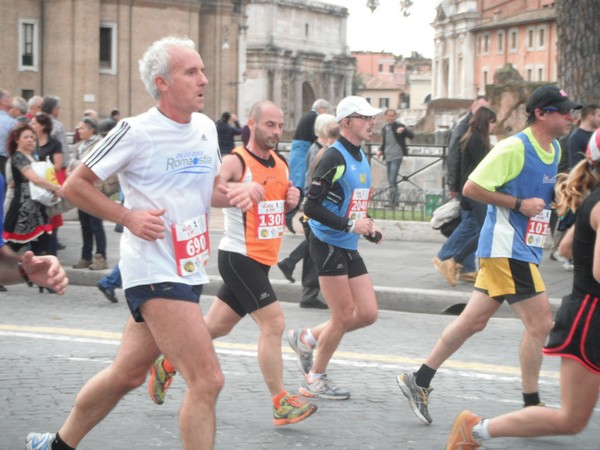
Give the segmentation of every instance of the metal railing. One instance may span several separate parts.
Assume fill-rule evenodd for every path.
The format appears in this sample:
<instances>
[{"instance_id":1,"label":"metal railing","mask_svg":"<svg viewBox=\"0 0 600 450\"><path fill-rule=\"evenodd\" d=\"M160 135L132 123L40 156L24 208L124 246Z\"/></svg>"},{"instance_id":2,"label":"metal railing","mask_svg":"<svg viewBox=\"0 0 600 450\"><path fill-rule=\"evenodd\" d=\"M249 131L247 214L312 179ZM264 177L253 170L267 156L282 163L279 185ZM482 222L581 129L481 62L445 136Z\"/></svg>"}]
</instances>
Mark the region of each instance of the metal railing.
<instances>
[{"instance_id":1,"label":"metal railing","mask_svg":"<svg viewBox=\"0 0 600 450\"><path fill-rule=\"evenodd\" d=\"M408 145L408 155L403 158L397 181L399 205L395 208L387 206L391 189L387 182L386 163L377 157L379 145L366 143L363 147L367 154L371 168L372 182L372 190L370 202L370 214L374 217L380 219L426 221L430 220L432 212L443 203L446 197L445 168L447 150L446 146L434 145ZM279 143L278 150L288 159L291 142L283 141Z\"/></svg>"}]
</instances>

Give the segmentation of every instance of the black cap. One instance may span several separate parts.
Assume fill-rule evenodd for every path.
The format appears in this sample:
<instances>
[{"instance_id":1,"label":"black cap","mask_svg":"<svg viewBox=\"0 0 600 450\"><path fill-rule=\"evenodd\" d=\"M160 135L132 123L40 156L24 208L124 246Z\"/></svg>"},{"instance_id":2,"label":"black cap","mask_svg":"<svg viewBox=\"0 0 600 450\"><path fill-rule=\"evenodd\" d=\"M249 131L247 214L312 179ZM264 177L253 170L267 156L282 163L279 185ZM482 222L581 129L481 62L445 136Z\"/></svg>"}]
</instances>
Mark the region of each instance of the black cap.
<instances>
[{"instance_id":1,"label":"black cap","mask_svg":"<svg viewBox=\"0 0 600 450\"><path fill-rule=\"evenodd\" d=\"M558 111L565 114L572 110L577 110L582 108L582 105L575 102L569 99L565 91L555 86L543 86L538 88L533 92L526 105L526 111L529 113L533 112L536 108Z\"/></svg>"}]
</instances>

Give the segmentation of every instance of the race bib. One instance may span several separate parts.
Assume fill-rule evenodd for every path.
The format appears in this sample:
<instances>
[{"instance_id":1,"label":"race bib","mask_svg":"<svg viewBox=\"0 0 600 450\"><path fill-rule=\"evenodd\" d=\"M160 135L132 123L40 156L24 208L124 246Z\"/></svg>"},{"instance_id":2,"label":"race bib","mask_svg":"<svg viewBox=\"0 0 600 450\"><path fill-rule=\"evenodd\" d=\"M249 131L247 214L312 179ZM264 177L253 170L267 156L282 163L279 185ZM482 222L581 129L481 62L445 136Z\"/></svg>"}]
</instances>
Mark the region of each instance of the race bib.
<instances>
[{"instance_id":1,"label":"race bib","mask_svg":"<svg viewBox=\"0 0 600 450\"><path fill-rule=\"evenodd\" d=\"M203 215L179 224L172 224L172 233L176 263L179 276L189 276L197 273L200 271L204 272L204 268L208 260L210 249L210 245L207 221L207 216Z\"/></svg>"},{"instance_id":2,"label":"race bib","mask_svg":"<svg viewBox=\"0 0 600 450\"><path fill-rule=\"evenodd\" d=\"M355 221L363 218L367 216L367 212L369 203L370 195L370 188L359 188L353 190L348 209L347 217Z\"/></svg>"},{"instance_id":3,"label":"race bib","mask_svg":"<svg viewBox=\"0 0 600 450\"><path fill-rule=\"evenodd\" d=\"M526 245L534 247L543 247L548 230L551 212L549 209L545 209L537 215L530 218L527 227L527 231L525 237L525 241Z\"/></svg>"},{"instance_id":4,"label":"race bib","mask_svg":"<svg viewBox=\"0 0 600 450\"><path fill-rule=\"evenodd\" d=\"M284 232L285 221L284 204L284 200L274 200L270 201L262 201L257 204L257 238L260 240L281 238Z\"/></svg>"}]
</instances>

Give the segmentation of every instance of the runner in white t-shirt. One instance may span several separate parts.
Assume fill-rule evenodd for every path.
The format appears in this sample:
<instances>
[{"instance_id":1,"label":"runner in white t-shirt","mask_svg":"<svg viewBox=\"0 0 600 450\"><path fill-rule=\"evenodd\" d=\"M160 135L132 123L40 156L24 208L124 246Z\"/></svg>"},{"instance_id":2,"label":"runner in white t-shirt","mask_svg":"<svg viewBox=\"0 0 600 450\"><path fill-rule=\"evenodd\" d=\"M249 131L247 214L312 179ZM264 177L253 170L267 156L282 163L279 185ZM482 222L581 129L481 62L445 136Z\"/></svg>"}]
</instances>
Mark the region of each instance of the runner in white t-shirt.
<instances>
[{"instance_id":1,"label":"runner in white t-shirt","mask_svg":"<svg viewBox=\"0 0 600 450\"><path fill-rule=\"evenodd\" d=\"M92 215L124 225L120 265L125 293L132 315L124 330L122 344L113 363L88 381L79 394L69 417L57 433L30 433L27 438L27 449L73 449L112 409L125 394L144 383L148 369L160 353L165 354L181 372L188 386L180 412L179 421L184 448L205 449L214 447L215 403L223 384L223 377L207 327L198 304L203 284L208 282L204 267L208 252L208 217L210 206L234 206L246 210L262 198L262 189L240 185L230 188L221 185L218 190L220 161L215 124L205 116L196 112L204 108L204 89L207 83L202 59L189 39L164 38L151 46L140 61L140 72L147 89L157 103L156 107L136 117L123 120L86 159L69 178L64 187L66 197L79 207ZM95 188L96 183L117 172L126 200L124 205L111 201ZM107 436L106 448L121 448L118 436Z\"/></svg>"}]
</instances>

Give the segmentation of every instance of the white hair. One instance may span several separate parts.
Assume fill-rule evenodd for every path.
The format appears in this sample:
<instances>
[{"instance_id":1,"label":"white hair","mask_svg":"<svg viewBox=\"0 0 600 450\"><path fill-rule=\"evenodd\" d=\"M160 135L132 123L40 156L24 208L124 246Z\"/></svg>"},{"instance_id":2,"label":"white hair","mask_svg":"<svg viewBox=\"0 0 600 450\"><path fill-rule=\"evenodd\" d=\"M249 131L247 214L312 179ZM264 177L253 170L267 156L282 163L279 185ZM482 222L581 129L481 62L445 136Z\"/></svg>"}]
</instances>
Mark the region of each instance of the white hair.
<instances>
[{"instance_id":1,"label":"white hair","mask_svg":"<svg viewBox=\"0 0 600 450\"><path fill-rule=\"evenodd\" d=\"M155 81L158 76L164 77L168 81L170 81L170 56L169 49L175 47L180 47L195 50L195 45L192 39L169 36L154 42L147 50L138 62L141 78L147 90L155 101L161 96Z\"/></svg>"},{"instance_id":2,"label":"white hair","mask_svg":"<svg viewBox=\"0 0 600 450\"><path fill-rule=\"evenodd\" d=\"M337 124L336 117L330 114L325 113L317 116L314 128L315 134L319 137L324 139L328 137L327 136L330 124L334 123Z\"/></svg>"},{"instance_id":3,"label":"white hair","mask_svg":"<svg viewBox=\"0 0 600 450\"><path fill-rule=\"evenodd\" d=\"M330 104L327 100L320 98L322 99L317 99L313 104L311 109L316 111L317 110L321 108L325 108L328 112L330 108Z\"/></svg>"}]
</instances>

